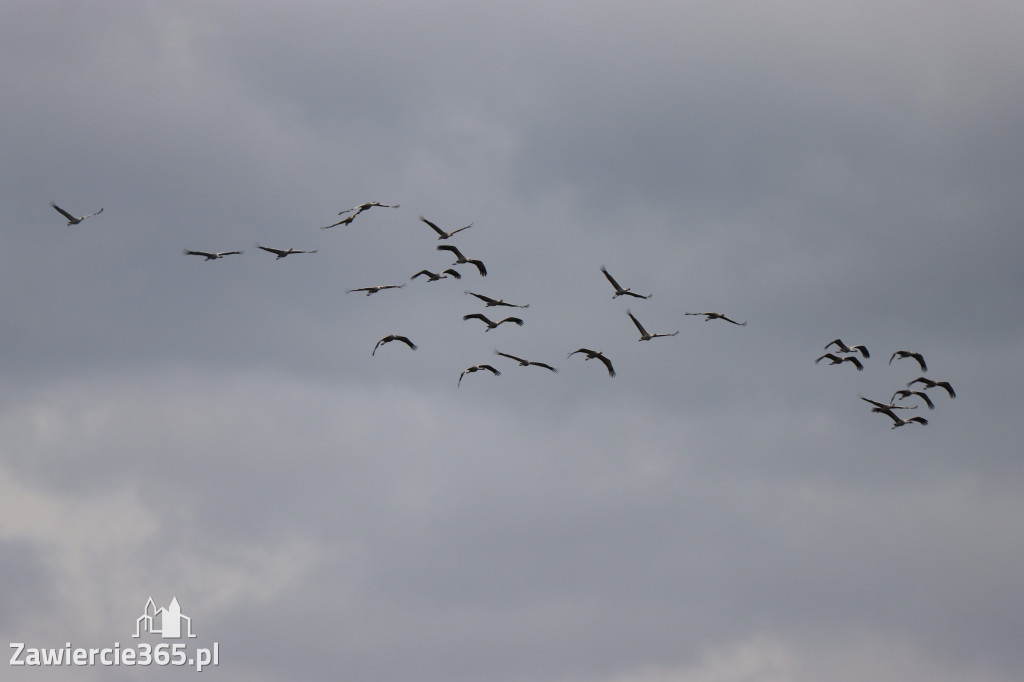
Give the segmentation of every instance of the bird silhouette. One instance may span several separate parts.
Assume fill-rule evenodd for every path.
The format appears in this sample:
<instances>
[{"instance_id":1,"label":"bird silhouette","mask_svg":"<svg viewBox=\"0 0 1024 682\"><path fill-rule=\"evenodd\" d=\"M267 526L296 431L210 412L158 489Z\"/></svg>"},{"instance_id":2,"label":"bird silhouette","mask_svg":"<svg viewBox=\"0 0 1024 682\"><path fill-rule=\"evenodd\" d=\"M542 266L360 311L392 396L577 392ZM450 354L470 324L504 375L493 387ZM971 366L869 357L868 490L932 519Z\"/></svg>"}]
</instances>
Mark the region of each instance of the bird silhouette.
<instances>
[{"instance_id":1,"label":"bird silhouette","mask_svg":"<svg viewBox=\"0 0 1024 682\"><path fill-rule=\"evenodd\" d=\"M570 357L575 354L580 353L585 354L584 360L597 359L601 361L605 366L608 372L609 376L614 377L616 374L611 362L601 351L596 351L585 348L580 348L569 353L567 357Z\"/></svg>"},{"instance_id":2,"label":"bird silhouette","mask_svg":"<svg viewBox=\"0 0 1024 682\"><path fill-rule=\"evenodd\" d=\"M615 291L613 295L613 299L621 295L626 295L642 299L649 299L654 294L643 295L632 291L631 289L622 287L618 283L611 275L608 271L605 266L601 266L600 270L612 285Z\"/></svg>"},{"instance_id":3,"label":"bird silhouette","mask_svg":"<svg viewBox=\"0 0 1024 682\"><path fill-rule=\"evenodd\" d=\"M738 326L746 326L748 322L738 322L730 318L723 314L716 312L702 312L692 313L688 312L684 315L701 315L705 316L705 321L710 321L716 319L720 319L731 323Z\"/></svg>"},{"instance_id":4,"label":"bird silhouette","mask_svg":"<svg viewBox=\"0 0 1024 682\"><path fill-rule=\"evenodd\" d=\"M228 255L243 254L242 250L235 251L215 252L195 251L186 249L182 251L186 255L204 256L206 261L218 259Z\"/></svg>"},{"instance_id":5,"label":"bird silhouette","mask_svg":"<svg viewBox=\"0 0 1024 682\"><path fill-rule=\"evenodd\" d=\"M462 320L478 319L485 323L487 327L484 331L489 331L506 322L510 322L523 327L524 322L521 318L515 317L507 317L496 322L491 320L481 313L472 313L463 316Z\"/></svg>"},{"instance_id":6,"label":"bird silhouette","mask_svg":"<svg viewBox=\"0 0 1024 682\"><path fill-rule=\"evenodd\" d=\"M638 340L641 341L648 341L654 338L674 336L678 335L679 331L677 331L670 333L662 333L652 334L647 332L646 330L636 317L627 309L627 314L640 332L641 336Z\"/></svg>"},{"instance_id":7,"label":"bird silhouette","mask_svg":"<svg viewBox=\"0 0 1024 682\"><path fill-rule=\"evenodd\" d=\"M418 346L407 337L402 335L393 334L389 334L378 341L370 355L374 356L377 348L383 345L395 341L401 342L405 344L412 350L417 350Z\"/></svg>"},{"instance_id":8,"label":"bird silhouette","mask_svg":"<svg viewBox=\"0 0 1024 682\"><path fill-rule=\"evenodd\" d=\"M436 246L436 250L450 251L457 259L455 265L470 263L476 266L481 276L487 276L487 270L482 261L474 259L469 259L464 256L458 248L453 245L449 245L445 244Z\"/></svg>"},{"instance_id":9,"label":"bird silhouette","mask_svg":"<svg viewBox=\"0 0 1024 682\"><path fill-rule=\"evenodd\" d=\"M446 232L438 226L421 215L418 219L423 222L433 229L438 235L438 240L444 240L450 238L457 233L467 229L473 226L472 222L467 225L456 229L450 232Z\"/></svg>"},{"instance_id":10,"label":"bird silhouette","mask_svg":"<svg viewBox=\"0 0 1024 682\"><path fill-rule=\"evenodd\" d=\"M79 217L74 216L60 207L55 203L51 201L50 205L67 219L67 226L71 226L76 225L88 218L98 215L104 211L102 207L98 210L96 212Z\"/></svg>"},{"instance_id":11,"label":"bird silhouette","mask_svg":"<svg viewBox=\"0 0 1024 682\"><path fill-rule=\"evenodd\" d=\"M484 370L489 371L496 376L500 376L501 372L489 364L481 364L469 367L462 371L459 376L457 387L461 385L461 381L464 375Z\"/></svg>"},{"instance_id":12,"label":"bird silhouette","mask_svg":"<svg viewBox=\"0 0 1024 682\"><path fill-rule=\"evenodd\" d=\"M546 363L528 360L523 358L502 352L496 349L493 349L494 354L514 360L518 362L520 366L536 366L547 369L554 373L558 373L558 369Z\"/></svg>"},{"instance_id":13,"label":"bird silhouette","mask_svg":"<svg viewBox=\"0 0 1024 682\"><path fill-rule=\"evenodd\" d=\"M842 364L844 362L850 362L855 365L858 371L863 371L863 365L855 355L838 356L832 353L827 353L815 359L815 364L816 364L823 359L829 359L832 365Z\"/></svg>"},{"instance_id":14,"label":"bird silhouette","mask_svg":"<svg viewBox=\"0 0 1024 682\"><path fill-rule=\"evenodd\" d=\"M927 365L921 353L903 350L898 350L891 355L889 363L891 365L894 359L901 358L914 358L918 363L922 372L927 371Z\"/></svg>"}]
</instances>

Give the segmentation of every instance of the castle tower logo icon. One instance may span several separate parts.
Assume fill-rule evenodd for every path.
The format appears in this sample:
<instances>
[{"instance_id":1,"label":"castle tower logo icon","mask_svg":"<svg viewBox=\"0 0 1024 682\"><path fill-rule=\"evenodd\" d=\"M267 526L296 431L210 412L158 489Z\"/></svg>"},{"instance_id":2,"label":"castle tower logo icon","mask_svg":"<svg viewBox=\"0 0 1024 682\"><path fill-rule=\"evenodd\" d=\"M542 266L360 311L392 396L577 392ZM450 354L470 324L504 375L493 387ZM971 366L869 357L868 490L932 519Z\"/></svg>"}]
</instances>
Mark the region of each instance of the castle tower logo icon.
<instances>
[{"instance_id":1,"label":"castle tower logo icon","mask_svg":"<svg viewBox=\"0 0 1024 682\"><path fill-rule=\"evenodd\" d=\"M191 618L182 613L175 596L167 608L157 608L151 596L146 602L143 615L138 618L134 638L139 638L142 632L147 632L153 634L160 634L163 639L178 639L182 637L182 625L184 622L184 631L189 639L197 636L191 631Z\"/></svg>"}]
</instances>

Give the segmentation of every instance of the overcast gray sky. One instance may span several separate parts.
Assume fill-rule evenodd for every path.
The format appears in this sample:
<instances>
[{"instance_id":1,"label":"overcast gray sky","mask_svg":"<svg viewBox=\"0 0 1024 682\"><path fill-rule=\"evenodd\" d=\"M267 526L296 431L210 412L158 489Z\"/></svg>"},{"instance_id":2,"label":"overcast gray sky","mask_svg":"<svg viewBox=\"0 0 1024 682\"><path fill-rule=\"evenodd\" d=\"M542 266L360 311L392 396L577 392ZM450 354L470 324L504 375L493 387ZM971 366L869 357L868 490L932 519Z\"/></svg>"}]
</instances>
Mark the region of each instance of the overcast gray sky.
<instances>
[{"instance_id":1,"label":"overcast gray sky","mask_svg":"<svg viewBox=\"0 0 1024 682\"><path fill-rule=\"evenodd\" d=\"M1012 2L517 2L92 2L4 1L0 26L0 198L0 354L0 640L36 647L128 647L147 597L164 607L176 596L198 635L189 647L220 643L219 679L459 682L1016 682L1024 677L1024 470L1022 456L1024 185L1024 7ZM951 381L958 398L933 387L927 424L893 429L857 395L884 401L921 373L913 359L888 360L900 348L924 353L930 379ZM135 668L11 669L11 679L135 679ZM417 270L448 268L447 242L487 264L488 277L461 265L462 280L408 281ZM834 337L871 349L863 369L813 363ZM365 200L401 206L364 211L351 225L319 230ZM581 347L605 351L619 375L567 353ZM466 289L526 305L526 309L484 308ZM557 366L558 375L493 355L493 348ZM468 312L525 320L486 332ZM602 265L623 285L653 298L613 298ZM627 308L651 331L680 334L640 343ZM449 228L474 225L443 243L417 216ZM319 251L276 260L254 244ZM49 201L77 214L105 211L70 228ZM182 249L246 252L205 263ZM407 286L368 297L346 289L403 282ZM370 351L389 332L410 336L418 350L392 343ZM748 326L683 315L718 310ZM503 372L466 374L481 362Z\"/></svg>"}]
</instances>

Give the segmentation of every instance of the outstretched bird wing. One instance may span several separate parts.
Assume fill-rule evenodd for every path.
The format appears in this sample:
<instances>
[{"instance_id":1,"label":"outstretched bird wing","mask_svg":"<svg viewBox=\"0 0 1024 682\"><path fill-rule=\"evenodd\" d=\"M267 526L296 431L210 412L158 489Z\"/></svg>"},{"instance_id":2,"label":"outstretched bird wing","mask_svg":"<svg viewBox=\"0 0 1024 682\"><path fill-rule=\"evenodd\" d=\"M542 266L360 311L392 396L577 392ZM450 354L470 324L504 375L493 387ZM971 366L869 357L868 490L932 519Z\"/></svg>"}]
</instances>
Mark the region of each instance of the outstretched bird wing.
<instances>
[{"instance_id":1,"label":"outstretched bird wing","mask_svg":"<svg viewBox=\"0 0 1024 682\"><path fill-rule=\"evenodd\" d=\"M637 328L640 332L642 336L647 336L649 335L643 326L635 316L627 309L627 314L631 319Z\"/></svg>"},{"instance_id":2,"label":"outstretched bird wing","mask_svg":"<svg viewBox=\"0 0 1024 682\"><path fill-rule=\"evenodd\" d=\"M53 202L51 202L51 206L61 214L68 220L73 222L78 220L77 218L66 211Z\"/></svg>"},{"instance_id":3,"label":"outstretched bird wing","mask_svg":"<svg viewBox=\"0 0 1024 682\"><path fill-rule=\"evenodd\" d=\"M352 223L355 218L357 214L354 214L343 219L333 224L327 226L323 226L319 229L329 229L341 225L347 225ZM341 215L341 213L338 214Z\"/></svg>"},{"instance_id":4,"label":"outstretched bird wing","mask_svg":"<svg viewBox=\"0 0 1024 682\"><path fill-rule=\"evenodd\" d=\"M443 238L450 236L450 235L435 224L427 219L423 215L419 216L419 220L423 222L435 231L439 235Z\"/></svg>"},{"instance_id":5,"label":"outstretched bird wing","mask_svg":"<svg viewBox=\"0 0 1024 682\"><path fill-rule=\"evenodd\" d=\"M624 291L614 278L609 273L605 266L601 266L601 271L617 292Z\"/></svg>"},{"instance_id":6,"label":"outstretched bird wing","mask_svg":"<svg viewBox=\"0 0 1024 682\"><path fill-rule=\"evenodd\" d=\"M599 360L604 364L607 369L609 376L613 377L616 376L616 373L611 362L609 358L600 353L598 353L593 356Z\"/></svg>"},{"instance_id":7,"label":"outstretched bird wing","mask_svg":"<svg viewBox=\"0 0 1024 682\"><path fill-rule=\"evenodd\" d=\"M499 301L488 296L476 293L466 290L464 293L475 297L484 302L490 306L494 306L499 305Z\"/></svg>"},{"instance_id":8,"label":"outstretched bird wing","mask_svg":"<svg viewBox=\"0 0 1024 682\"><path fill-rule=\"evenodd\" d=\"M263 246L257 242L254 245L258 248L267 252L280 256L289 254L288 252L283 250Z\"/></svg>"},{"instance_id":9,"label":"outstretched bird wing","mask_svg":"<svg viewBox=\"0 0 1024 682\"><path fill-rule=\"evenodd\" d=\"M530 364L530 361L523 358L502 352L496 349L493 349L494 354L504 357L515 360L520 363L526 365Z\"/></svg>"},{"instance_id":10,"label":"outstretched bird wing","mask_svg":"<svg viewBox=\"0 0 1024 682\"><path fill-rule=\"evenodd\" d=\"M532 361L528 361L530 365L541 367L549 370L554 373L558 373L559 371L558 369L548 364L542 362Z\"/></svg>"},{"instance_id":11,"label":"outstretched bird wing","mask_svg":"<svg viewBox=\"0 0 1024 682\"><path fill-rule=\"evenodd\" d=\"M448 251L454 254L457 260L461 261L465 261L465 258L459 249L453 245L444 244L436 246L436 250Z\"/></svg>"},{"instance_id":12,"label":"outstretched bird wing","mask_svg":"<svg viewBox=\"0 0 1024 682\"><path fill-rule=\"evenodd\" d=\"M399 336L395 335L393 340L399 341L405 344L412 350L417 350L418 346L407 337L405 336Z\"/></svg>"}]
</instances>

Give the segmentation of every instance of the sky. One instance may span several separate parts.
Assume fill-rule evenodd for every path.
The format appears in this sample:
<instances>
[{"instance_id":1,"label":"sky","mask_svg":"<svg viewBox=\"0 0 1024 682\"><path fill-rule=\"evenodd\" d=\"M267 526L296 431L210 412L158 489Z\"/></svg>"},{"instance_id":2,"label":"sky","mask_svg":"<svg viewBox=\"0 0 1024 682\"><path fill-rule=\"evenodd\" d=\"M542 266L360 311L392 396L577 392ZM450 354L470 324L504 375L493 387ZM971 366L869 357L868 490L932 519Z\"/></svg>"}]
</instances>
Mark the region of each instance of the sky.
<instances>
[{"instance_id":1,"label":"sky","mask_svg":"<svg viewBox=\"0 0 1024 682\"><path fill-rule=\"evenodd\" d=\"M0 7L0 200L0 386L0 640L33 648L156 646L160 636L131 637L148 598L165 607L175 597L194 628L187 650L218 645L219 664L203 671L224 680L487 682L1014 682L1024 677L1024 460L1022 456L1024 185L1024 6L1009 2L698 2L220 2L11 0ZM897 349L923 353L929 377L956 390L928 389L936 409L906 399L930 423L897 428L858 396L884 401L923 373L913 359L889 359ZM135 667L10 667L10 679L139 679ZM834 338L871 349L863 370L814 362ZM486 264L487 276L460 265L461 280L409 280L419 269L441 271L455 262L442 243ZM400 206L365 210L349 225L324 230L343 210L371 201ZM576 353L578 347L604 351L618 375ZM492 330L464 314L523 318ZM529 307L488 309L467 290ZM554 366L558 374L494 355L494 349ZM615 297L602 266L623 286L651 298ZM209 263L182 250L245 251ZM419 215L447 229L474 226L441 242ZM255 245L318 251L275 259ZM651 332L679 334L641 342L628 310ZM50 201L76 215L105 211L70 227ZM418 349L394 343L373 347L386 334L406 334ZM722 311L745 327L684 313ZM347 290L379 284L405 285L369 296ZM187 674L153 665L145 676Z\"/></svg>"}]
</instances>

